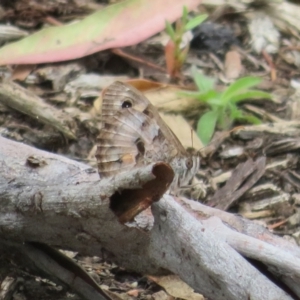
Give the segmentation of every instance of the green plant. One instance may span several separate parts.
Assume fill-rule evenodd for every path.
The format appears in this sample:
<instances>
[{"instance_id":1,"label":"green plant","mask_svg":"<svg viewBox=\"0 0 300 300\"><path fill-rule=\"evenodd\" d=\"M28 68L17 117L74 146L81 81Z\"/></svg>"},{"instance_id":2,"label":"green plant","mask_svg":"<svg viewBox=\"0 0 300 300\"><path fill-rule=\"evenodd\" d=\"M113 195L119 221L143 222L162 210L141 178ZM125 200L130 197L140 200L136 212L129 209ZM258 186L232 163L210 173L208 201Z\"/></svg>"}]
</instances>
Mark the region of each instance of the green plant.
<instances>
[{"instance_id":1,"label":"green plant","mask_svg":"<svg viewBox=\"0 0 300 300\"><path fill-rule=\"evenodd\" d=\"M193 92L183 92L184 95L195 98L202 102L206 103L209 107L209 110L200 117L197 126L197 133L204 145L207 145L210 141L216 128L216 127L222 130L228 130L232 125L235 120L244 120L254 124L260 124L260 120L251 114L247 114L238 108L237 104L242 101L248 99L270 99L273 95L262 91L251 89L260 83L262 79L255 77L251 77L251 76L238 79L221 92L217 92L215 89L215 80L204 75L194 68L192 71L194 81L199 91Z\"/></svg>"},{"instance_id":2,"label":"green plant","mask_svg":"<svg viewBox=\"0 0 300 300\"><path fill-rule=\"evenodd\" d=\"M168 72L171 77L175 77L178 76L182 66L185 61L189 48L189 43L182 47L184 33L191 30L202 23L208 16L204 14L189 19L188 12L187 8L184 5L182 16L175 24L175 30L172 26L167 20L166 23L166 31L170 38L168 43L165 48L165 53L167 69Z\"/></svg>"}]
</instances>

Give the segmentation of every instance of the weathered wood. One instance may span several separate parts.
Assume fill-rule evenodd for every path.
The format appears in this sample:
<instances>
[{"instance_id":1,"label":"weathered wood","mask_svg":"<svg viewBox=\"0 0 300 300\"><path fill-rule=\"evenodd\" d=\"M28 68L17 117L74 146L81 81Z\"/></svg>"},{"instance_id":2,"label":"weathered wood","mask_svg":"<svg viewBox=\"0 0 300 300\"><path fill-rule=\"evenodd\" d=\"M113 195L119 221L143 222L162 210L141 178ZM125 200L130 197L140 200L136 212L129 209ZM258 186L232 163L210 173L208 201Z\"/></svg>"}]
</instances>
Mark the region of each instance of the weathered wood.
<instances>
[{"instance_id":1,"label":"weathered wood","mask_svg":"<svg viewBox=\"0 0 300 300\"><path fill-rule=\"evenodd\" d=\"M207 201L207 205L212 206L224 210L226 210L236 201L259 180L264 173L265 169L266 159L265 157L261 157L254 161L249 159L244 163L239 164L231 176L223 187L216 191L216 193Z\"/></svg>"},{"instance_id":2,"label":"weathered wood","mask_svg":"<svg viewBox=\"0 0 300 300\"><path fill-rule=\"evenodd\" d=\"M76 134L74 129L76 125L73 119L66 113L61 110L56 109L52 106L48 104L42 99L32 92L15 83L11 81L5 82L0 82L0 103L5 105L32 117L32 118L37 119L41 122L49 125L56 129L65 135L68 139L76 139Z\"/></svg>"},{"instance_id":3,"label":"weathered wood","mask_svg":"<svg viewBox=\"0 0 300 300\"><path fill-rule=\"evenodd\" d=\"M221 239L219 234L209 222L195 217L195 210L189 211L183 205L179 205L173 197L166 195L152 206L154 218L150 215L145 215L143 226L135 221L128 226L119 222L117 217L110 208L110 197L117 192L120 196L124 190L139 189L147 182L153 180L153 165L110 179L98 181L96 176L88 166L5 139L0 137L0 161L1 165L0 176L0 237L3 241L7 240L15 242L32 241L45 243L51 246L78 251L84 255L100 255L103 251L125 268L148 274L176 273L197 291L212 299L293 299L263 275L238 253L228 241L229 237ZM35 169L25 163L29 155L38 156L45 162ZM0 250L4 248L6 243L1 243Z\"/></svg>"}]
</instances>

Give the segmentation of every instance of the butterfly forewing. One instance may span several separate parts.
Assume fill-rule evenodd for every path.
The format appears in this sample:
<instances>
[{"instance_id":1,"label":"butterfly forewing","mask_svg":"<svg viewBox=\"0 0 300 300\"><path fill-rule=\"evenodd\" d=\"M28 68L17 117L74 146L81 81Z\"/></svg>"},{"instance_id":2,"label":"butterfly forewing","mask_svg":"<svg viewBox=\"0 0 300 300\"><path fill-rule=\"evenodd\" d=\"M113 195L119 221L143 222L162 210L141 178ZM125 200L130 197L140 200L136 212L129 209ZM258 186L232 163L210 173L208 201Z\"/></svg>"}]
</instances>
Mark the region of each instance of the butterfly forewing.
<instances>
[{"instance_id":1,"label":"butterfly forewing","mask_svg":"<svg viewBox=\"0 0 300 300\"><path fill-rule=\"evenodd\" d=\"M149 101L137 90L132 87L121 82L115 82L107 88L104 94L102 106L102 116L113 115L122 109L125 102L131 103L133 108L138 111L143 111L148 107Z\"/></svg>"}]
</instances>

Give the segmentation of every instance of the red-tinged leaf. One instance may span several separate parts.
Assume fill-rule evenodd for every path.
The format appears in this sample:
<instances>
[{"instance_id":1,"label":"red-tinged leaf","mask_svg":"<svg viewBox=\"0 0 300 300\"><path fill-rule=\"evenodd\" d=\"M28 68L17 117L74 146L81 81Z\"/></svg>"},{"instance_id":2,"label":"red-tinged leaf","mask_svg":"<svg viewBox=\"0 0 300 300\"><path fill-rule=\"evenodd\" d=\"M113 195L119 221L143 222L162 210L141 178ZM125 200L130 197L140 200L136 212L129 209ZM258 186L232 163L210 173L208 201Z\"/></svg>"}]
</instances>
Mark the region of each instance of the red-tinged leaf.
<instances>
[{"instance_id":1,"label":"red-tinged leaf","mask_svg":"<svg viewBox=\"0 0 300 300\"><path fill-rule=\"evenodd\" d=\"M176 47L173 41L171 40L169 40L169 41L165 47L165 55L167 71L170 76L173 76L174 74L176 61L175 63L175 53Z\"/></svg>"},{"instance_id":2,"label":"red-tinged leaf","mask_svg":"<svg viewBox=\"0 0 300 300\"><path fill-rule=\"evenodd\" d=\"M162 83L149 80L139 78L137 79L132 79L126 80L126 84L127 83L133 86L140 91L144 93L145 92L149 90L161 88L162 87L166 85Z\"/></svg>"},{"instance_id":3,"label":"red-tinged leaf","mask_svg":"<svg viewBox=\"0 0 300 300\"><path fill-rule=\"evenodd\" d=\"M197 6L201 0L137 0L126 0L115 4L111 5L104 9L90 15L81 21L67 25L47 28L33 34L19 41L6 45L0 49L0 65L11 64L29 64L61 61L79 58L105 49L129 46L140 42L159 32L164 29L166 20L173 22L181 16L183 4L191 9Z\"/></svg>"}]
</instances>

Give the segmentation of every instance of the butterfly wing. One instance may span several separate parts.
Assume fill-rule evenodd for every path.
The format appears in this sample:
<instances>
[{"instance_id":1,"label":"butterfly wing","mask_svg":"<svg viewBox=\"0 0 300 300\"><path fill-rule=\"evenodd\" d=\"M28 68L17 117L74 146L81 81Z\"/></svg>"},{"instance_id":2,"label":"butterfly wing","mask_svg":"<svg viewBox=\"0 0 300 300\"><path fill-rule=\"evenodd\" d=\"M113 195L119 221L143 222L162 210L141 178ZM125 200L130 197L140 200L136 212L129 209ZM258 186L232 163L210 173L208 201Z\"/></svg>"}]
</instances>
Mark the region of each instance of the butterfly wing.
<instances>
[{"instance_id":1,"label":"butterfly wing","mask_svg":"<svg viewBox=\"0 0 300 300\"><path fill-rule=\"evenodd\" d=\"M126 109L125 111L119 112L105 120L98 139L98 148L96 153L96 157L98 161L98 168L100 176L103 177L110 176L131 169L141 163L144 152L142 144L151 145L151 140L155 138L159 129L157 125L146 116L139 112L132 109ZM141 132L143 127L145 132Z\"/></svg>"},{"instance_id":2,"label":"butterfly wing","mask_svg":"<svg viewBox=\"0 0 300 300\"><path fill-rule=\"evenodd\" d=\"M103 97L102 112L102 126L98 140L98 146L96 156L98 163L98 169L101 177L111 176L117 173L123 172L143 164L155 161L166 161L178 154L178 150L176 150L176 146L169 142L164 131L164 127L168 128L163 122L153 106L141 93L132 87L120 82L116 82L108 87Z\"/></svg>"}]
</instances>

